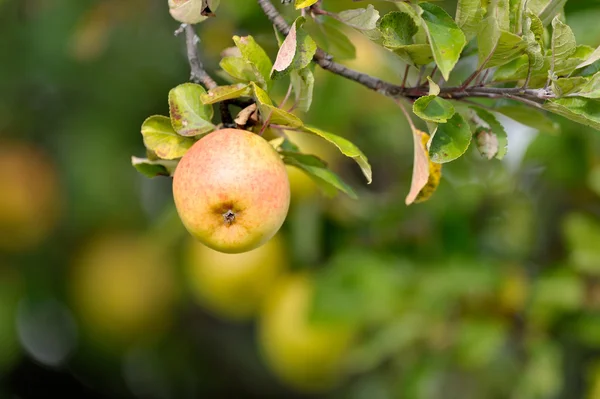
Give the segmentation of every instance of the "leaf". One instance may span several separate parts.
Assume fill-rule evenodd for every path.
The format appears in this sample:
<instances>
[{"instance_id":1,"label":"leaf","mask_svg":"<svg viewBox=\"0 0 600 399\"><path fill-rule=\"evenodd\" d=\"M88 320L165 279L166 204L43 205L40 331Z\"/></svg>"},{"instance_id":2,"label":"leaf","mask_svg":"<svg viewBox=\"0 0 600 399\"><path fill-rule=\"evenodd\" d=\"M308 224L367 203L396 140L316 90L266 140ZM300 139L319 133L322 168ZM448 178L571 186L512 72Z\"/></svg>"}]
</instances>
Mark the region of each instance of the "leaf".
<instances>
[{"instance_id":1,"label":"leaf","mask_svg":"<svg viewBox=\"0 0 600 399\"><path fill-rule=\"evenodd\" d=\"M424 12L421 15L427 35L429 39L433 55L436 63L446 81L448 81L450 73L456 64L462 51L466 44L466 39L464 34L458 27L452 18L440 7L429 3L421 3L420 6Z\"/></svg>"},{"instance_id":2,"label":"leaf","mask_svg":"<svg viewBox=\"0 0 600 399\"><path fill-rule=\"evenodd\" d=\"M266 89L270 82L270 78L272 63L269 57L261 46L257 44L252 36L234 36L233 39L238 49L240 50L243 60L250 64L257 77L258 77L262 87Z\"/></svg>"},{"instance_id":3,"label":"leaf","mask_svg":"<svg viewBox=\"0 0 600 399\"><path fill-rule=\"evenodd\" d=\"M429 95L433 95L435 96L439 95L440 91L440 87L428 76L427 78L429 86Z\"/></svg>"},{"instance_id":4,"label":"leaf","mask_svg":"<svg viewBox=\"0 0 600 399\"><path fill-rule=\"evenodd\" d=\"M295 96L295 108L303 112L308 111L312 102L314 83L314 76L312 71L311 71L309 67L296 71L292 71L290 75L290 79Z\"/></svg>"},{"instance_id":5,"label":"leaf","mask_svg":"<svg viewBox=\"0 0 600 399\"><path fill-rule=\"evenodd\" d=\"M417 65L426 65L430 63L434 60L432 52L430 45L426 44L408 44L410 45L401 46L394 48L392 51L407 63Z\"/></svg>"},{"instance_id":6,"label":"leaf","mask_svg":"<svg viewBox=\"0 0 600 399\"><path fill-rule=\"evenodd\" d=\"M496 111L522 124L536 129L545 133L556 134L560 132L560 125L556 122L547 116L545 112L521 105L508 105L504 106L500 106L494 109Z\"/></svg>"},{"instance_id":7,"label":"leaf","mask_svg":"<svg viewBox=\"0 0 600 399\"><path fill-rule=\"evenodd\" d=\"M250 86L246 84L234 84L236 85L219 86L213 89L211 89L205 94L201 95L200 99L205 105L209 104L213 104L218 102L250 95L251 91Z\"/></svg>"},{"instance_id":8,"label":"leaf","mask_svg":"<svg viewBox=\"0 0 600 399\"><path fill-rule=\"evenodd\" d=\"M392 48L412 44L412 38L417 31L417 27L411 16L406 13L398 11L394 11L388 13L381 18L378 28L382 36L382 43L384 47Z\"/></svg>"},{"instance_id":9,"label":"leaf","mask_svg":"<svg viewBox=\"0 0 600 399\"><path fill-rule=\"evenodd\" d=\"M219 66L229 75L239 82L248 83L252 81L260 81L261 79L257 74L258 72L247 62L240 56L228 56L221 59Z\"/></svg>"},{"instance_id":10,"label":"leaf","mask_svg":"<svg viewBox=\"0 0 600 399\"><path fill-rule=\"evenodd\" d=\"M317 44L319 48L324 50L336 60L353 59L356 57L356 50L354 45L340 29L344 24L338 21L329 19L322 22L316 22L312 19L310 19L303 25L303 29L307 31Z\"/></svg>"},{"instance_id":11,"label":"leaf","mask_svg":"<svg viewBox=\"0 0 600 399\"><path fill-rule=\"evenodd\" d=\"M336 174L327 167L326 163L316 156L294 152L281 151L284 163L294 166L306 172L308 176L312 178L322 190L327 197L332 197L336 194L338 190L343 192L354 199L358 198L353 189L348 185Z\"/></svg>"},{"instance_id":12,"label":"leaf","mask_svg":"<svg viewBox=\"0 0 600 399\"><path fill-rule=\"evenodd\" d=\"M298 117L291 113L273 106L272 102L268 95L264 90L254 83L250 83L253 90L255 100L258 105L258 107L264 124L268 121L273 124L283 125L295 128L301 127L303 123Z\"/></svg>"},{"instance_id":13,"label":"leaf","mask_svg":"<svg viewBox=\"0 0 600 399\"><path fill-rule=\"evenodd\" d=\"M456 20L458 27L462 30L466 37L467 41L470 41L478 32L483 19L484 9L481 5L481 0L458 0L456 12Z\"/></svg>"},{"instance_id":14,"label":"leaf","mask_svg":"<svg viewBox=\"0 0 600 399\"><path fill-rule=\"evenodd\" d=\"M458 158L465 153L469 146L472 136L469 125L459 113L455 113L452 118L447 121L447 123L439 124L436 132L430 140L429 147L429 155L432 161L438 163L444 163L452 161Z\"/></svg>"},{"instance_id":15,"label":"leaf","mask_svg":"<svg viewBox=\"0 0 600 399\"><path fill-rule=\"evenodd\" d=\"M532 13L532 17L528 16L525 21L524 32L523 38L527 46L525 50L528 55L529 59L529 66L533 72L534 71L541 70L544 66L544 58L542 52L542 44L540 43L541 37L539 37L533 32L532 27L533 22L532 18L537 18Z\"/></svg>"},{"instance_id":16,"label":"leaf","mask_svg":"<svg viewBox=\"0 0 600 399\"><path fill-rule=\"evenodd\" d=\"M593 53L583 62L578 65L577 64L577 69L585 67L590 65L599 60L600 60L600 45L599 47L595 49Z\"/></svg>"},{"instance_id":17,"label":"leaf","mask_svg":"<svg viewBox=\"0 0 600 399\"><path fill-rule=\"evenodd\" d=\"M377 22L380 16L379 11L374 8L370 3L366 8L354 9L343 11L338 14L338 18L346 24L354 28L361 30L372 30L377 28Z\"/></svg>"},{"instance_id":18,"label":"leaf","mask_svg":"<svg viewBox=\"0 0 600 399\"><path fill-rule=\"evenodd\" d=\"M296 9L300 9L304 8L309 7L315 4L319 0L295 0L295 7Z\"/></svg>"},{"instance_id":19,"label":"leaf","mask_svg":"<svg viewBox=\"0 0 600 399\"><path fill-rule=\"evenodd\" d=\"M555 65L570 58L576 51L576 39L570 27L559 20L557 15L552 21L553 30L551 42L552 56L552 65Z\"/></svg>"},{"instance_id":20,"label":"leaf","mask_svg":"<svg viewBox=\"0 0 600 399\"><path fill-rule=\"evenodd\" d=\"M600 238L600 225L597 220L582 213L576 213L574 212L567 215L563 223L563 235L570 251L569 259L574 267L579 271L595 275L600 275L600 248L598 245Z\"/></svg>"},{"instance_id":21,"label":"leaf","mask_svg":"<svg viewBox=\"0 0 600 399\"><path fill-rule=\"evenodd\" d=\"M288 34L281 46L278 52L276 60L270 73L273 78L278 78L288 73L292 70L299 70L305 68L312 60L317 48L315 41L301 28L305 21L305 17L298 17L292 25Z\"/></svg>"},{"instance_id":22,"label":"leaf","mask_svg":"<svg viewBox=\"0 0 600 399\"><path fill-rule=\"evenodd\" d=\"M555 16L561 12L567 0L529 0L527 5L534 13L538 15L544 26L548 24L552 21Z\"/></svg>"},{"instance_id":23,"label":"leaf","mask_svg":"<svg viewBox=\"0 0 600 399\"><path fill-rule=\"evenodd\" d=\"M150 160L146 158L141 158L133 156L131 158L132 167L133 166L141 173L147 177L152 178L158 176L172 176L176 168L178 161L174 160Z\"/></svg>"},{"instance_id":24,"label":"leaf","mask_svg":"<svg viewBox=\"0 0 600 399\"><path fill-rule=\"evenodd\" d=\"M171 124L174 130L179 134L183 136L195 136L205 134L214 130L215 126L210 122L213 116L213 110L212 106L203 104L200 99L201 95L206 93L205 89L200 85L192 83L184 83L170 90L168 97Z\"/></svg>"},{"instance_id":25,"label":"leaf","mask_svg":"<svg viewBox=\"0 0 600 399\"><path fill-rule=\"evenodd\" d=\"M578 96L589 98L596 99L600 98L600 73L597 73L590 78L589 78L585 84L581 87L577 93Z\"/></svg>"},{"instance_id":26,"label":"leaf","mask_svg":"<svg viewBox=\"0 0 600 399\"><path fill-rule=\"evenodd\" d=\"M155 115L148 118L143 122L141 131L146 148L152 151L160 158L169 160L182 157L195 142L193 139L181 136L176 133L171 125L171 121L168 117Z\"/></svg>"},{"instance_id":27,"label":"leaf","mask_svg":"<svg viewBox=\"0 0 600 399\"><path fill-rule=\"evenodd\" d=\"M569 94L576 93L590 80L589 78L578 76L579 77L561 78L552 81L552 90L557 97L561 97Z\"/></svg>"},{"instance_id":28,"label":"leaf","mask_svg":"<svg viewBox=\"0 0 600 399\"><path fill-rule=\"evenodd\" d=\"M489 159L494 158L501 160L506 155L508 142L507 134L503 126L498 121L494 115L486 110L478 107L471 107L480 119L482 121L487 125L487 130L484 126L484 130L478 130L476 137L478 148L482 155Z\"/></svg>"},{"instance_id":29,"label":"leaf","mask_svg":"<svg viewBox=\"0 0 600 399\"><path fill-rule=\"evenodd\" d=\"M548 100L544 103L544 108L550 111L563 116L571 120L593 128L600 131L600 100L583 98L581 97L569 97L567 98L563 98Z\"/></svg>"},{"instance_id":30,"label":"leaf","mask_svg":"<svg viewBox=\"0 0 600 399\"><path fill-rule=\"evenodd\" d=\"M424 149L425 154L428 160L429 172L428 178L426 184L422 187L413 203L420 203L425 201L429 199L437 189L441 180L442 168L442 164L432 162L429 159L429 155L426 150L426 147L430 137L427 133L421 132L421 143Z\"/></svg>"},{"instance_id":31,"label":"leaf","mask_svg":"<svg viewBox=\"0 0 600 399\"><path fill-rule=\"evenodd\" d=\"M479 50L478 53L479 59L478 68L484 67L489 68L503 65L511 61L525 52L526 44L520 37L510 32L501 30L495 18L492 15L484 20L482 28L477 38Z\"/></svg>"},{"instance_id":32,"label":"leaf","mask_svg":"<svg viewBox=\"0 0 600 399\"><path fill-rule=\"evenodd\" d=\"M367 158L358 147L348 140L342 137L326 132L314 127L304 126L303 131L316 135L335 145L340 151L344 155L353 159L358 164L367 180L368 185L372 182L372 170Z\"/></svg>"},{"instance_id":33,"label":"leaf","mask_svg":"<svg viewBox=\"0 0 600 399\"><path fill-rule=\"evenodd\" d=\"M240 111L236 117L234 121L237 125L241 126L245 126L253 114L255 114L257 107L256 103L253 103Z\"/></svg>"},{"instance_id":34,"label":"leaf","mask_svg":"<svg viewBox=\"0 0 600 399\"><path fill-rule=\"evenodd\" d=\"M415 129L413 132L414 156L413 161L413 167L410 191L405 200L405 204L409 205L415 202L423 188L427 185L430 174L430 162L426 147L426 140L429 140L429 136L424 132Z\"/></svg>"},{"instance_id":35,"label":"leaf","mask_svg":"<svg viewBox=\"0 0 600 399\"><path fill-rule=\"evenodd\" d=\"M496 20L498 24L499 29L509 32L510 30L510 9L508 0L490 0L488 7L488 15Z\"/></svg>"},{"instance_id":36,"label":"leaf","mask_svg":"<svg viewBox=\"0 0 600 399\"><path fill-rule=\"evenodd\" d=\"M452 103L435 95L430 95L426 96L423 96L419 98L413 103L413 110L414 114L426 121L438 123L445 123L454 115L455 111L454 107Z\"/></svg>"}]
</instances>

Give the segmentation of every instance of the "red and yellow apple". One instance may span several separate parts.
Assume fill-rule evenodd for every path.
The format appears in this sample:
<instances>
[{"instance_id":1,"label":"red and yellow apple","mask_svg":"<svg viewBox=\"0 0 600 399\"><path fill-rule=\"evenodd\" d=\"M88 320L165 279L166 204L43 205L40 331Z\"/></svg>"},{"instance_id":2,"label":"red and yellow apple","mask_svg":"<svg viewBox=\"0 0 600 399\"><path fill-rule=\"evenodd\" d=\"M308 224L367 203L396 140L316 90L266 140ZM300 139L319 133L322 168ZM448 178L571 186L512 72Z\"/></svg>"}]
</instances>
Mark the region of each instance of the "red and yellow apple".
<instances>
[{"instance_id":1,"label":"red and yellow apple","mask_svg":"<svg viewBox=\"0 0 600 399\"><path fill-rule=\"evenodd\" d=\"M296 389L309 392L323 391L332 387L341 377L344 358L354 337L354 328L344 324L310 322L309 315L314 289L313 283L309 275L303 274L283 276L273 288L265 302L259 321L259 343L264 359L274 373L284 382Z\"/></svg>"},{"instance_id":2,"label":"red and yellow apple","mask_svg":"<svg viewBox=\"0 0 600 399\"><path fill-rule=\"evenodd\" d=\"M290 200L290 188L285 166L279 154L267 141L258 135L244 130L234 129L223 129L211 133L197 141L182 158L176 169L173 179L173 196L178 213L186 229L203 244L217 251L228 253L241 253L257 248L265 243L275 235L282 225L288 212Z\"/></svg>"},{"instance_id":3,"label":"red and yellow apple","mask_svg":"<svg viewBox=\"0 0 600 399\"><path fill-rule=\"evenodd\" d=\"M280 235L276 235L263 246L241 254L228 254L216 251L202 244L196 240L189 240L186 256L185 273L195 300L204 308L220 317L236 321L248 320L255 315L262 304L269 288L275 280L288 266L288 261L283 240Z\"/></svg>"}]
</instances>

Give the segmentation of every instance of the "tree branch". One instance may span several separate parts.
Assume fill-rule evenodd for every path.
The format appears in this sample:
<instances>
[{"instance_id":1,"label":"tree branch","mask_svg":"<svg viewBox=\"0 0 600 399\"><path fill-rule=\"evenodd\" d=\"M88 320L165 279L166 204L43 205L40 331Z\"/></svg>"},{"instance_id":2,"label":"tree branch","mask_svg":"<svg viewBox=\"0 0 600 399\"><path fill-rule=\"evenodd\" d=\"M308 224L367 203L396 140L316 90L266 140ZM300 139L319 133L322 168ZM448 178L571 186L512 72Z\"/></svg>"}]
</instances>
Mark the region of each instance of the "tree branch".
<instances>
[{"instance_id":1,"label":"tree branch","mask_svg":"<svg viewBox=\"0 0 600 399\"><path fill-rule=\"evenodd\" d=\"M183 29L185 32L188 63L189 63L191 72L190 76L190 80L196 83L200 83L208 90L212 89L218 86L215 80L206 72L200 59L197 45L199 39L192 25L186 24L182 24L180 28L175 33L177 36ZM226 127L231 127L235 126L232 116L229 110L229 102L225 101L220 103L221 122Z\"/></svg>"},{"instance_id":2,"label":"tree branch","mask_svg":"<svg viewBox=\"0 0 600 399\"><path fill-rule=\"evenodd\" d=\"M312 60L324 69L358 83L370 89L392 98L404 97L414 99L428 94L427 90L419 87L409 88L394 84L352 69L333 61L333 57L319 48ZM459 100L468 97L497 98L509 98L532 106L541 107L540 101L553 98L553 94L547 90L541 89L478 87L460 87L443 87L439 96L443 98ZM256 0L268 18L282 34L287 35L291 29L270 0ZM473 78L479 74L475 73Z\"/></svg>"}]
</instances>

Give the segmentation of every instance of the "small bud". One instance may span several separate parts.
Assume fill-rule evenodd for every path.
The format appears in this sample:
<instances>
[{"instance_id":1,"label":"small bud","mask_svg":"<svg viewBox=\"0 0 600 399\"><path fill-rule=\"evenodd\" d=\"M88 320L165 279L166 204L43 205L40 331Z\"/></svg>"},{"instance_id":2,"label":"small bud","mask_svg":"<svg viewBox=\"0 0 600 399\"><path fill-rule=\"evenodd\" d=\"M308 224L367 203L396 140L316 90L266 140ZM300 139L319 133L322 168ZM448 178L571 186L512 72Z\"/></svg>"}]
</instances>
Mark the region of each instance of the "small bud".
<instances>
[{"instance_id":1,"label":"small bud","mask_svg":"<svg viewBox=\"0 0 600 399\"><path fill-rule=\"evenodd\" d=\"M214 12L218 7L220 3L220 0L168 0L169 9L170 13L174 19L180 22L188 24L195 24L203 21L210 17L215 16Z\"/></svg>"}]
</instances>

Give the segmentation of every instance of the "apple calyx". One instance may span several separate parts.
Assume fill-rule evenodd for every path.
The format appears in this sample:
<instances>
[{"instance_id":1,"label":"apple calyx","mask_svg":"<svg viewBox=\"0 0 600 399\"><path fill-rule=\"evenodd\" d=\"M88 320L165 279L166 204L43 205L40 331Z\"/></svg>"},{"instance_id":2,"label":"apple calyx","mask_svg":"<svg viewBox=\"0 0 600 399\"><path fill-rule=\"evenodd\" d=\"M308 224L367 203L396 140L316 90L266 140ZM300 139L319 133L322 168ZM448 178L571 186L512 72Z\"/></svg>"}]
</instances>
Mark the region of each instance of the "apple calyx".
<instances>
[{"instance_id":1,"label":"apple calyx","mask_svg":"<svg viewBox=\"0 0 600 399\"><path fill-rule=\"evenodd\" d=\"M236 214L230 209L223 213L223 217L225 224L229 225L230 226L235 220L235 218Z\"/></svg>"}]
</instances>

